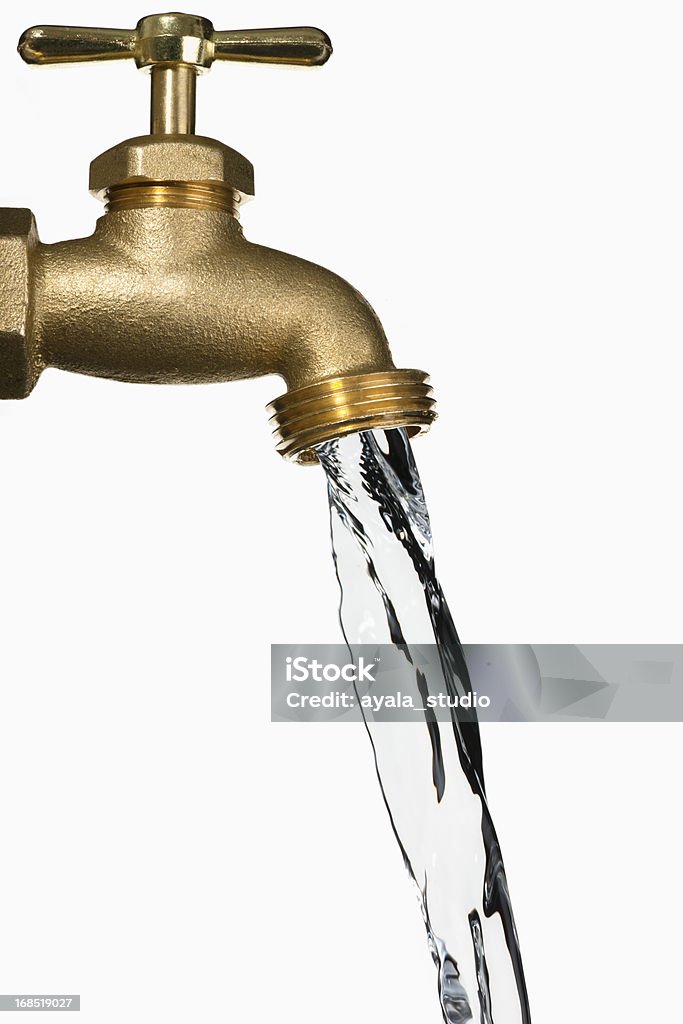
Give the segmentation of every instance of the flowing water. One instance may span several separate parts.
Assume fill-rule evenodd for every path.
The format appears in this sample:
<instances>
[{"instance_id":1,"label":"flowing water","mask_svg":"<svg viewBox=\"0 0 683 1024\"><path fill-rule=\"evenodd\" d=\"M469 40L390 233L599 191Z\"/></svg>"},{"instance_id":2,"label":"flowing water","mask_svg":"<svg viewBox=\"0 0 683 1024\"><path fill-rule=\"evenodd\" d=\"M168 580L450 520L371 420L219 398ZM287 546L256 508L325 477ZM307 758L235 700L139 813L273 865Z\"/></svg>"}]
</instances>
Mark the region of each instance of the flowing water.
<instances>
[{"instance_id":1,"label":"flowing water","mask_svg":"<svg viewBox=\"0 0 683 1024\"><path fill-rule=\"evenodd\" d=\"M440 722L426 710L424 724L375 721L367 711L365 719L384 801L408 872L417 892L431 953L438 971L438 993L443 1020L450 1024L531 1024L522 963L500 848L486 799L477 713L452 710L450 721ZM342 593L340 615L344 637L353 655L358 655L358 644L396 644L404 657L407 675L424 705L431 691L460 697L472 691L458 636L435 573L429 515L407 435L401 430L358 433L320 446L317 452L327 475L335 565ZM424 665L415 655L414 646L427 643L438 644L438 667Z\"/></svg>"}]
</instances>

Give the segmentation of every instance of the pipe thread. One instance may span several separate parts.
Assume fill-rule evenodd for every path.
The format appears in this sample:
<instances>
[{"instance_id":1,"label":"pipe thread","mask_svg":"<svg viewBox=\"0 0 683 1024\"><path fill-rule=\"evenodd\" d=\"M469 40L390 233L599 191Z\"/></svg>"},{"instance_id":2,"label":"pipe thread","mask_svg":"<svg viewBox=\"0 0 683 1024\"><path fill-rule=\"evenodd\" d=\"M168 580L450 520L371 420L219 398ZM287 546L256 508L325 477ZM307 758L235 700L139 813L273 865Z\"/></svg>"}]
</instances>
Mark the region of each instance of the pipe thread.
<instances>
[{"instance_id":1,"label":"pipe thread","mask_svg":"<svg viewBox=\"0 0 683 1024\"><path fill-rule=\"evenodd\" d=\"M333 378L289 392L270 403L268 409L278 452L286 458L305 464L318 462L315 445L356 431L405 427L410 436L425 432L436 418L435 403L427 375L419 370L394 370Z\"/></svg>"},{"instance_id":2,"label":"pipe thread","mask_svg":"<svg viewBox=\"0 0 683 1024\"><path fill-rule=\"evenodd\" d=\"M123 210L154 207L171 207L175 208L221 210L237 218L240 194L230 186L218 181L166 181L146 180L142 181L125 182L111 186L105 193L105 208L108 213Z\"/></svg>"}]
</instances>

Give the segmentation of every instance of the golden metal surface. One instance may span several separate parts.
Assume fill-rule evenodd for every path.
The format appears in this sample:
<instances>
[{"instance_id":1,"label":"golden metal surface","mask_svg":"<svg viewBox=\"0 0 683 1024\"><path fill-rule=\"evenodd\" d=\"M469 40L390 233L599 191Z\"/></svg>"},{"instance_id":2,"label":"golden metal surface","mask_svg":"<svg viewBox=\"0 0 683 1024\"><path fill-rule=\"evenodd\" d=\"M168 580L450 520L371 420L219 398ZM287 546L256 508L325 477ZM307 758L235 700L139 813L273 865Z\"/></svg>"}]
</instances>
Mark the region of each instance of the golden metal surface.
<instances>
[{"instance_id":1,"label":"golden metal surface","mask_svg":"<svg viewBox=\"0 0 683 1024\"><path fill-rule=\"evenodd\" d=\"M254 174L252 164L239 153L215 140L193 135L181 136L142 136L126 140L102 154L93 161L90 168L90 190L98 198L103 199L107 190L120 183L154 181L219 182L229 186L246 197L254 195Z\"/></svg>"},{"instance_id":2,"label":"golden metal surface","mask_svg":"<svg viewBox=\"0 0 683 1024\"><path fill-rule=\"evenodd\" d=\"M38 354L31 342L30 280L33 254L37 241L34 218L31 212L25 209L5 209L0 212L0 399L17 399L25 397L32 389L42 368Z\"/></svg>"},{"instance_id":3,"label":"golden metal surface","mask_svg":"<svg viewBox=\"0 0 683 1024\"><path fill-rule=\"evenodd\" d=\"M109 60L135 57L138 42L136 30L120 29L43 25L29 28L22 34L18 46L18 52L26 63L39 65L46 64Z\"/></svg>"},{"instance_id":4,"label":"golden metal surface","mask_svg":"<svg viewBox=\"0 0 683 1024\"><path fill-rule=\"evenodd\" d=\"M139 68L150 67L157 65L191 65L198 69L208 69L213 61L213 25L209 20L198 16L176 13L147 16L141 19L136 28L137 43L135 53L136 64Z\"/></svg>"},{"instance_id":5,"label":"golden metal surface","mask_svg":"<svg viewBox=\"0 0 683 1024\"><path fill-rule=\"evenodd\" d=\"M436 417L435 404L427 375L421 371L394 369L333 378L289 392L270 403L271 421L278 451L284 456L304 464L318 462L314 445L361 430L404 426L412 437L427 430Z\"/></svg>"},{"instance_id":6,"label":"golden metal surface","mask_svg":"<svg viewBox=\"0 0 683 1024\"><path fill-rule=\"evenodd\" d=\"M237 203L253 193L253 167L242 155L217 141L193 135L195 75L217 59L320 64L332 53L328 38L317 29L276 29L215 33L210 21L190 15L170 14L143 18L135 31L37 27L22 36L20 54L34 64L134 57L139 66L152 68L152 135L126 140L95 159L90 168L90 190L108 205L92 236L53 244L40 243L30 210L0 210L0 398L26 398L45 367L131 382L184 384L234 380L272 374L283 377L289 391L270 405L279 452L300 462L315 461L314 444L357 430L402 425L413 433L425 430L436 416L427 377L419 371L395 369L381 323L365 299L340 277L312 263L247 241L236 218Z\"/></svg>"},{"instance_id":7,"label":"golden metal surface","mask_svg":"<svg viewBox=\"0 0 683 1024\"><path fill-rule=\"evenodd\" d=\"M194 67L186 65L171 66L157 65L151 69L151 104L150 131L152 135L194 134L196 103L196 83L197 73Z\"/></svg>"},{"instance_id":8,"label":"golden metal surface","mask_svg":"<svg viewBox=\"0 0 683 1024\"><path fill-rule=\"evenodd\" d=\"M54 366L75 372L133 382L166 383L203 383L278 374L293 390L329 378L393 368L386 338L376 315L359 293L335 274L302 259L247 242L237 221L229 213L214 210L155 207L121 210L103 215L91 237L50 244L30 241L28 228L23 234L22 266L29 262L24 294L31 294L31 310L25 321L25 359L35 367ZM0 238L16 211L0 211ZM29 392L36 376L26 372L22 395ZM12 255L11 268L15 277L20 269Z\"/></svg>"},{"instance_id":9,"label":"golden metal surface","mask_svg":"<svg viewBox=\"0 0 683 1024\"><path fill-rule=\"evenodd\" d=\"M319 29L308 27L284 28L214 32L214 59L221 60L317 66L323 65L331 57L333 50L329 37Z\"/></svg>"},{"instance_id":10,"label":"golden metal surface","mask_svg":"<svg viewBox=\"0 0 683 1024\"><path fill-rule=\"evenodd\" d=\"M329 37L320 29L309 27L294 27L216 32L209 19L178 13L149 15L141 19L135 30L47 25L35 26L25 31L17 47L23 60L32 64L67 63L132 58L140 68L156 65L185 64L207 70L215 60L259 62L313 66L323 65L333 53Z\"/></svg>"},{"instance_id":11,"label":"golden metal surface","mask_svg":"<svg viewBox=\"0 0 683 1024\"><path fill-rule=\"evenodd\" d=\"M135 30L45 25L32 27L24 32L18 44L18 51L24 62L37 65L82 62L132 58L141 69L151 69L151 133L163 135L191 134L195 130L196 74L209 69L215 60L237 61L314 66L324 64L332 54L331 42L325 33L316 28L304 27L216 32L210 20L197 16L173 12L147 16L140 20Z\"/></svg>"},{"instance_id":12,"label":"golden metal surface","mask_svg":"<svg viewBox=\"0 0 683 1024\"><path fill-rule=\"evenodd\" d=\"M240 195L231 188L222 183L209 181L203 182L144 181L119 184L108 189L105 194L106 212L149 207L166 207L192 209L210 209L228 212L237 217Z\"/></svg>"}]
</instances>

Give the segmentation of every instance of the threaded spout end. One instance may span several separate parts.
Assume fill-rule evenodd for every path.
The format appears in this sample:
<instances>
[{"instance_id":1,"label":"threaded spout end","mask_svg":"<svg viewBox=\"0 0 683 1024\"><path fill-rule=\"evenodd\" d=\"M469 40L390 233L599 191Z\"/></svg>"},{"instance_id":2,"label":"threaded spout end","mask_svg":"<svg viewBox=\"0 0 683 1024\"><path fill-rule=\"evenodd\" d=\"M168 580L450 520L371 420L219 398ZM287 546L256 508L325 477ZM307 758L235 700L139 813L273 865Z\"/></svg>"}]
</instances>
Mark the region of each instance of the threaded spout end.
<instances>
[{"instance_id":1,"label":"threaded spout end","mask_svg":"<svg viewBox=\"0 0 683 1024\"><path fill-rule=\"evenodd\" d=\"M237 218L240 194L228 185L217 181L165 181L147 180L120 183L110 187L105 194L106 212L153 207L167 207L225 211Z\"/></svg>"},{"instance_id":2,"label":"threaded spout end","mask_svg":"<svg viewBox=\"0 0 683 1024\"><path fill-rule=\"evenodd\" d=\"M286 458L302 464L312 464L318 461L314 446L329 440L363 430L405 427L410 436L425 432L436 418L435 401L426 373L416 370L391 370L330 379L289 392L270 403L268 409L278 452Z\"/></svg>"}]
</instances>

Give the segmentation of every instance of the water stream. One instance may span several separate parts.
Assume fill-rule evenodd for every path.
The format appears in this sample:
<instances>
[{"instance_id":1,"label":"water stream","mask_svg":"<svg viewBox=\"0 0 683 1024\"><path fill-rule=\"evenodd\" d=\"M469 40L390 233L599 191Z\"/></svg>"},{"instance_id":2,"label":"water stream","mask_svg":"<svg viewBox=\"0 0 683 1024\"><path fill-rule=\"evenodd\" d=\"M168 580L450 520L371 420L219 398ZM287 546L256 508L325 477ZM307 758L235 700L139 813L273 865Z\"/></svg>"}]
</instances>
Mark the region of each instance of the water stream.
<instances>
[{"instance_id":1,"label":"water stream","mask_svg":"<svg viewBox=\"0 0 683 1024\"><path fill-rule=\"evenodd\" d=\"M443 1020L450 1024L531 1024L520 951L500 848L486 799L480 737L475 713L452 709L450 721L440 722L426 710L424 724L378 721L364 713L381 790L405 865L416 891L438 977L438 994ZM321 445L317 451L327 475L334 559L342 594L340 616L346 643L356 657L359 644L396 644L405 659L406 672L425 706L429 692L463 695L471 691L469 675L453 621L435 573L429 515L408 439L403 430L359 433ZM414 654L415 644L438 644L438 666L425 666Z\"/></svg>"}]
</instances>

